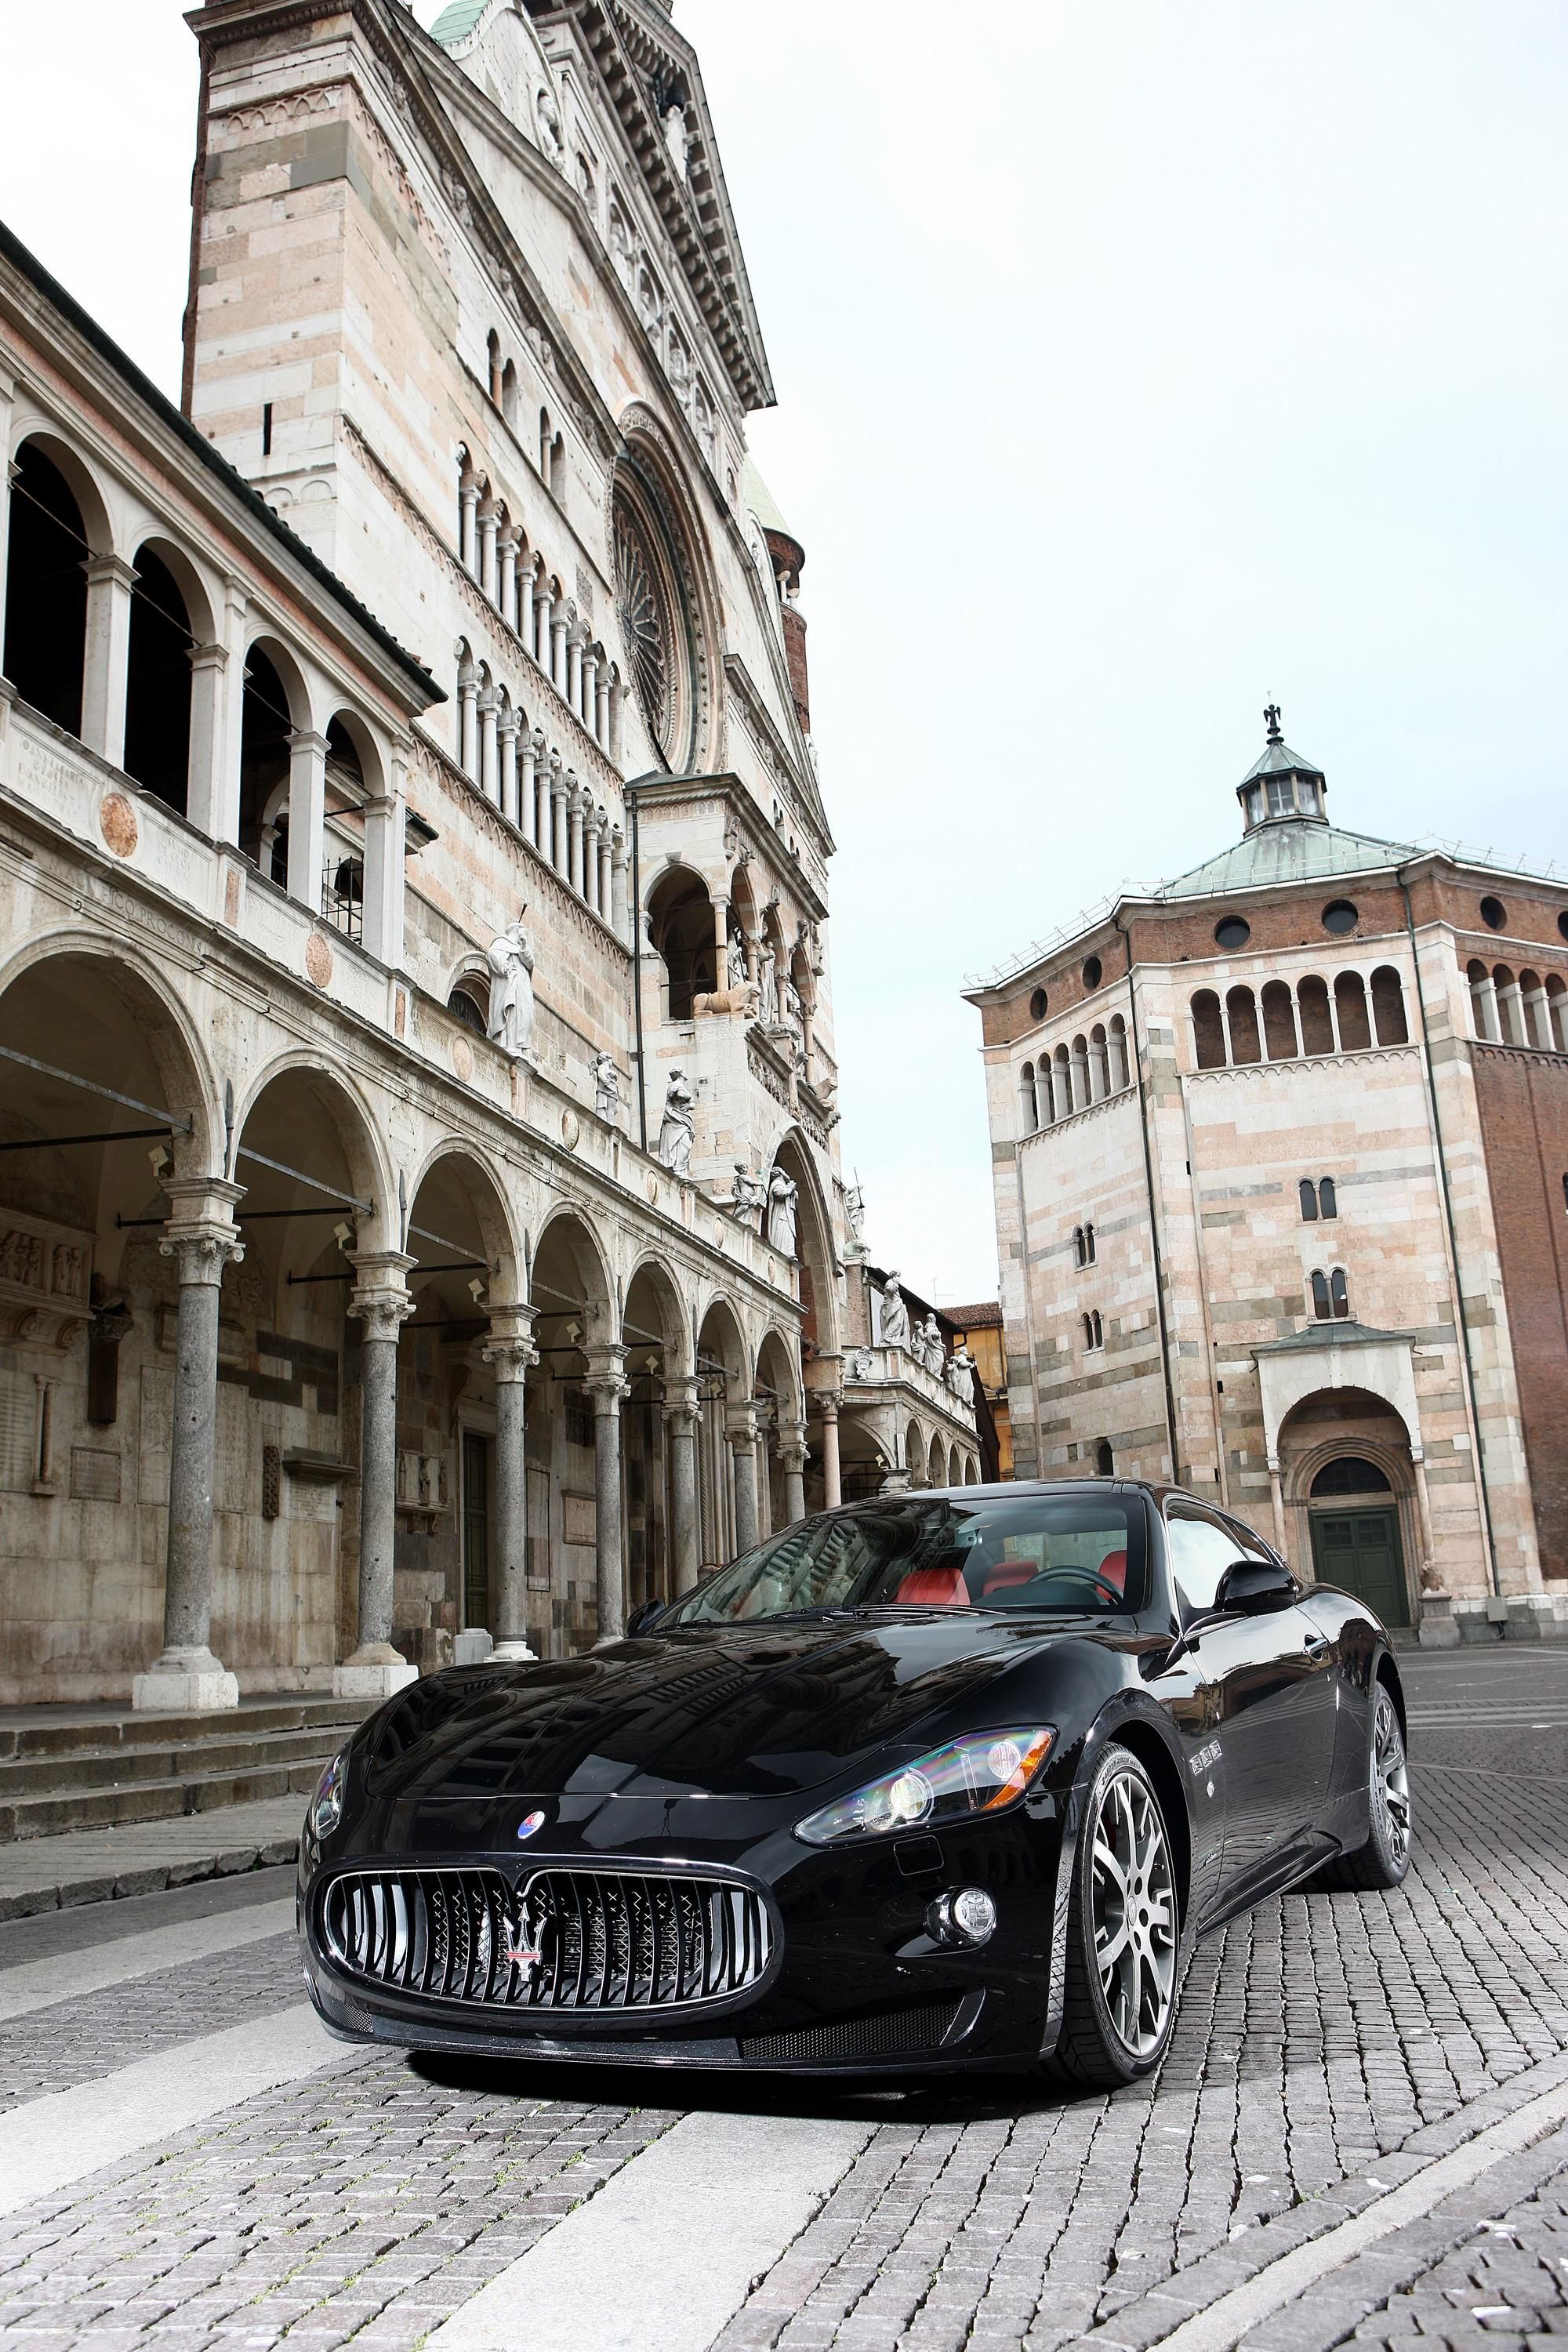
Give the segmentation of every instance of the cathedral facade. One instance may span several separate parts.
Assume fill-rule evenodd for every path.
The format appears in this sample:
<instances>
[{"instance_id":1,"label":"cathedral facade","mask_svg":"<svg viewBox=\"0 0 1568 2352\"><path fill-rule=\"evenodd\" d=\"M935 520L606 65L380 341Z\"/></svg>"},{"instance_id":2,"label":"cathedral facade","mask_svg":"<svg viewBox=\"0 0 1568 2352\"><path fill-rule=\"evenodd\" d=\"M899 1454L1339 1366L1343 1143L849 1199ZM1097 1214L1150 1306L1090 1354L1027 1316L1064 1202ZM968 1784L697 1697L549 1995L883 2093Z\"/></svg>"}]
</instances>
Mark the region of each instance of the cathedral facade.
<instances>
[{"instance_id":1,"label":"cathedral facade","mask_svg":"<svg viewBox=\"0 0 1568 2352\"><path fill-rule=\"evenodd\" d=\"M969 993L984 1023L1014 1448L1020 1475L1128 1475L1173 1479L1246 1517L1308 1577L1352 1589L1427 1642L1568 1632L1568 887L1331 824L1323 772L1288 747L1272 709L1263 753L1239 786L1243 838L1171 884L1120 898L1100 919Z\"/></svg>"},{"instance_id":2,"label":"cathedral facade","mask_svg":"<svg viewBox=\"0 0 1568 2352\"><path fill-rule=\"evenodd\" d=\"M858 1210L839 1175L826 816L811 730L799 546L748 460L744 421L773 391L695 57L658 0L456 0L427 35L399 0L212 0L191 14L203 70L182 404L165 402L33 257L0 231L0 1699L121 1697L181 1710L232 1704L238 1688L331 1687L364 1697L491 1643L559 1655L842 1491L841 1457L904 1468L880 1428L920 1429L921 1460L973 1478L979 1460L965 1381L918 1350L875 1346Z\"/></svg>"}]
</instances>

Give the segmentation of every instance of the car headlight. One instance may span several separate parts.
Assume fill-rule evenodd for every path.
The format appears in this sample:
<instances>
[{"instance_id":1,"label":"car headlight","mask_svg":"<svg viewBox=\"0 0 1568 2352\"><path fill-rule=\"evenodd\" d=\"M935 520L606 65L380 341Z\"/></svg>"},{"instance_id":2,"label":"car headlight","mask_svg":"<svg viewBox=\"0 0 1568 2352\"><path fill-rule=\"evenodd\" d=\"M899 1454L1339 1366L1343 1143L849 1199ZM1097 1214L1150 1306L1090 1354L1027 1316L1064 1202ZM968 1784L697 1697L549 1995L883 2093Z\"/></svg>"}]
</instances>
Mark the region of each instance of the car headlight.
<instances>
[{"instance_id":1,"label":"car headlight","mask_svg":"<svg viewBox=\"0 0 1568 2352\"><path fill-rule=\"evenodd\" d=\"M317 1839L324 1839L337 1827L342 1813L349 1749L346 1743L322 1771L310 1807L310 1822Z\"/></svg>"},{"instance_id":2,"label":"car headlight","mask_svg":"<svg viewBox=\"0 0 1568 2352\"><path fill-rule=\"evenodd\" d=\"M1051 1727L1014 1727L969 1735L879 1778L812 1814L795 1825L795 1835L814 1845L835 1844L852 1838L891 1834L909 1830L935 1827L1004 1811L1020 1800L1049 1753L1056 1734Z\"/></svg>"}]
</instances>

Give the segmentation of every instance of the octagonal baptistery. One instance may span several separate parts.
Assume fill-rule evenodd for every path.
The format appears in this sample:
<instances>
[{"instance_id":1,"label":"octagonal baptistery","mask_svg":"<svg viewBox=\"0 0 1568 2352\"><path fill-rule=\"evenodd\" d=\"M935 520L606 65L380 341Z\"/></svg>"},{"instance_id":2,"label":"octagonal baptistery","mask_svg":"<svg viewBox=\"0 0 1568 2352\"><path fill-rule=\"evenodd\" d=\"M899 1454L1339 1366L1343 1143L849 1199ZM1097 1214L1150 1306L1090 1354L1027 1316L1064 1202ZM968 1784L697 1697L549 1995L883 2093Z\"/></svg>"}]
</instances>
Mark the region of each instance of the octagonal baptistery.
<instances>
[{"instance_id":1,"label":"octagonal baptistery","mask_svg":"<svg viewBox=\"0 0 1568 2352\"><path fill-rule=\"evenodd\" d=\"M1244 1516L1307 1577L1349 1588L1428 1643L1568 1632L1568 1375L1562 1231L1568 1206L1568 888L1558 881L1343 828L1330 821L1324 771L1289 746L1272 705L1263 751L1238 785L1242 838L1168 884L1121 895L1097 921L965 992L983 1017L1015 1455L1020 1475L1118 1474L1173 1478Z\"/></svg>"}]
</instances>

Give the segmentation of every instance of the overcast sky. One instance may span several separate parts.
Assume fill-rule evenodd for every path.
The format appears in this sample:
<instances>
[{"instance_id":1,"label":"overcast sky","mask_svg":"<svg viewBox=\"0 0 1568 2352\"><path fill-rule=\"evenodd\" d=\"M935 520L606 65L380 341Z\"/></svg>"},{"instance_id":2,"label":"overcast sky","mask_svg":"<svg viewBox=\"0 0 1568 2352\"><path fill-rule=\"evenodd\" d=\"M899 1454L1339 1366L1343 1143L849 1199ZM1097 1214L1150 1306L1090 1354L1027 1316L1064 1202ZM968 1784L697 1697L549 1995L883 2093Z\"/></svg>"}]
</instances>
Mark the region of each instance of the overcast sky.
<instances>
[{"instance_id":1,"label":"overcast sky","mask_svg":"<svg viewBox=\"0 0 1568 2352\"><path fill-rule=\"evenodd\" d=\"M1568 15L1547 0L993 0L984 11L921 0L677 0L676 18L699 48L781 404L752 425L757 458L805 551L815 732L836 839L832 938L846 1165L866 1180L873 1254L945 1302L994 1295L996 1271L976 1019L957 991L1127 880L1178 873L1238 831L1234 786L1261 746L1263 703L1280 700L1289 741L1326 769L1337 822L1395 838L1450 837L1535 863L1564 856L1563 671ZM0 0L6 100L0 214L165 387L177 388L196 65L179 0Z\"/></svg>"}]
</instances>

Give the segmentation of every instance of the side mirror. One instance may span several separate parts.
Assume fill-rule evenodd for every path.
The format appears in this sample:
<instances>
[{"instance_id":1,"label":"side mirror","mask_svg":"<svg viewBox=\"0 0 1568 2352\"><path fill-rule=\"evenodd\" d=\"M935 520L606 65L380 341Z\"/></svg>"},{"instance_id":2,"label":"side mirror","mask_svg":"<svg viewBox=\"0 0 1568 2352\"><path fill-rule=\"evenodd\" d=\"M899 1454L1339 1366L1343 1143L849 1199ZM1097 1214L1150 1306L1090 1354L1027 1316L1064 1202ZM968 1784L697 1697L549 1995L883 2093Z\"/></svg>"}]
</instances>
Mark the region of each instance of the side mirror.
<instances>
[{"instance_id":1,"label":"side mirror","mask_svg":"<svg viewBox=\"0 0 1568 2352\"><path fill-rule=\"evenodd\" d=\"M637 1606L626 1622L624 1638L634 1639L650 1630L664 1612L665 1603L658 1599L650 1599Z\"/></svg>"},{"instance_id":2,"label":"side mirror","mask_svg":"<svg viewBox=\"0 0 1568 2352\"><path fill-rule=\"evenodd\" d=\"M1221 1575L1215 1600L1215 1612L1236 1612L1246 1614L1260 1614L1285 1609L1298 1599L1300 1588L1289 1569L1274 1561L1247 1559L1237 1559Z\"/></svg>"}]
</instances>

